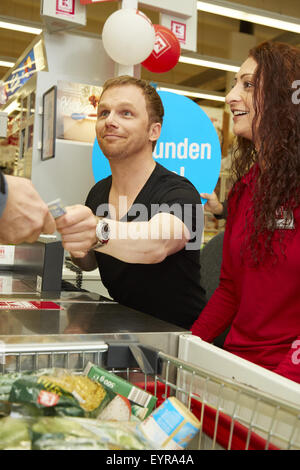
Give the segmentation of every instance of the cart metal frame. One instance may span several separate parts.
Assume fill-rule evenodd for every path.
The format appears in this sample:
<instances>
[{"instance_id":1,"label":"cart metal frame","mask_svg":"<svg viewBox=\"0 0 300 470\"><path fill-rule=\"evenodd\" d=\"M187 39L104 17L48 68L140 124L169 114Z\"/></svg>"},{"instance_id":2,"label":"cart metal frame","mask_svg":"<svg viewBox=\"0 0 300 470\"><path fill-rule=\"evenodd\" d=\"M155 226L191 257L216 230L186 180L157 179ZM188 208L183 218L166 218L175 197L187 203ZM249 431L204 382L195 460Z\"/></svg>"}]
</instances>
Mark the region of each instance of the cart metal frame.
<instances>
[{"instance_id":1,"label":"cart metal frame","mask_svg":"<svg viewBox=\"0 0 300 470\"><path fill-rule=\"evenodd\" d=\"M138 348L140 357L136 357L136 367L119 367L115 360L106 365L110 347L107 343L101 341L97 344L85 343L7 344L0 354L0 373L54 367L62 367L80 373L89 361L102 367L106 367L112 372L120 375L158 397L158 405L169 396L176 396L197 416L201 424L199 435L189 444L189 449L209 449L248 450L252 449L269 450L281 449L300 450L300 411L298 406L280 399L254 388L230 380L160 351L156 355L155 364L150 364L142 349L135 343L132 353Z\"/></svg>"}]
</instances>

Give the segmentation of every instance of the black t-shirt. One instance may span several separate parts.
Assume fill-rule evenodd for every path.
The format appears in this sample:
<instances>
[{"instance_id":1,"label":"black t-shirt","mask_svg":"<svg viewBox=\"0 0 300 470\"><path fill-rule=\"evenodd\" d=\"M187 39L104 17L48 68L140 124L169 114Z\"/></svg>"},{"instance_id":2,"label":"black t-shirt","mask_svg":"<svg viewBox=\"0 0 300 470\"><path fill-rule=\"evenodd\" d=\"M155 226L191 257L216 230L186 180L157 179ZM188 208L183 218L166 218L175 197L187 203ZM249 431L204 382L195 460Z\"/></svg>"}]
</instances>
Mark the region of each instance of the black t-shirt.
<instances>
[{"instance_id":1,"label":"black t-shirt","mask_svg":"<svg viewBox=\"0 0 300 470\"><path fill-rule=\"evenodd\" d=\"M189 329L205 305L205 292L200 283L200 253L201 235L203 228L203 213L199 193L187 179L168 170L158 163L137 197L131 209L120 221L149 221L157 212L170 212L182 219L191 232L191 240L185 248L176 253L169 256L162 262L155 264L133 264L124 262L100 252L95 252L102 281L112 298L121 304L152 315L156 317L184 328ZM109 217L108 202L112 179L111 175L98 183L91 189L85 204L98 216Z\"/></svg>"}]
</instances>

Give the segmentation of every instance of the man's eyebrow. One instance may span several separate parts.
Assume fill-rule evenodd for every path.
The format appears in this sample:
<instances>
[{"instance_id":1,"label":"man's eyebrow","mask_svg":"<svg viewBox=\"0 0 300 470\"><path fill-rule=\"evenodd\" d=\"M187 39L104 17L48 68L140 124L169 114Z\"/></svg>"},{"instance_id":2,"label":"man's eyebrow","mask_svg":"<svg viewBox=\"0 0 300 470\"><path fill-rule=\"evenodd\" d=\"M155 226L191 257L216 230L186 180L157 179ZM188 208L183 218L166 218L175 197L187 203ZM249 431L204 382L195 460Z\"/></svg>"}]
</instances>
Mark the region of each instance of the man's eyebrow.
<instances>
[{"instance_id":1,"label":"man's eyebrow","mask_svg":"<svg viewBox=\"0 0 300 470\"><path fill-rule=\"evenodd\" d=\"M129 106L134 107L134 104L132 102L128 101L125 101L118 103L118 106ZM107 103L103 102L99 102L98 107L98 108L103 107L108 107L111 106Z\"/></svg>"}]
</instances>

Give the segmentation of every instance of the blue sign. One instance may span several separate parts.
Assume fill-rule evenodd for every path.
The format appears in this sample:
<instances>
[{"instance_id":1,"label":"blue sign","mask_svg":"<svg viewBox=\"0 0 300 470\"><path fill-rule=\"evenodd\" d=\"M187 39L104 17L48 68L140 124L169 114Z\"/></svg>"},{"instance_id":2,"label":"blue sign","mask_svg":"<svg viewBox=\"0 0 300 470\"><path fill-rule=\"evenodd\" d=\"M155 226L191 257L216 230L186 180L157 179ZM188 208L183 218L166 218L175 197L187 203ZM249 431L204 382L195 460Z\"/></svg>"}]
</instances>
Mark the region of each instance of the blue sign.
<instances>
[{"instance_id":1,"label":"blue sign","mask_svg":"<svg viewBox=\"0 0 300 470\"><path fill-rule=\"evenodd\" d=\"M34 49L31 49L29 52L12 73L10 74L5 83L5 87L7 98L11 96L29 80L36 70L36 65L34 53Z\"/></svg>"},{"instance_id":2,"label":"blue sign","mask_svg":"<svg viewBox=\"0 0 300 470\"><path fill-rule=\"evenodd\" d=\"M166 92L158 92L161 98L164 106L165 112L161 135L157 143L153 156L156 161L164 166L171 171L184 176L191 181L199 192L211 193L214 190L219 177L221 162L221 150L218 135L210 119L202 109L194 102L188 98L174 93ZM93 167L94 177L96 182L111 174L110 167L108 161L104 156L95 139L93 150Z\"/></svg>"}]
</instances>

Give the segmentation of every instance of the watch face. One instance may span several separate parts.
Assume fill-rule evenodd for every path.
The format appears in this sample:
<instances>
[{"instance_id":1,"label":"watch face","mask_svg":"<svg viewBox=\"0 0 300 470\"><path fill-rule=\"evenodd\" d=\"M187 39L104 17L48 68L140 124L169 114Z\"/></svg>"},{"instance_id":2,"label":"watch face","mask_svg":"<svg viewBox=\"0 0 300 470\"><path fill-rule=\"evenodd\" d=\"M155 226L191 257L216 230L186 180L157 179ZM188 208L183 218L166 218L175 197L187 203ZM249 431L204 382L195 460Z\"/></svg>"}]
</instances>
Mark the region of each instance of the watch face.
<instances>
[{"instance_id":1,"label":"watch face","mask_svg":"<svg viewBox=\"0 0 300 470\"><path fill-rule=\"evenodd\" d=\"M108 240L110 235L110 231L108 223L103 223L102 228L101 226L101 231L102 239L104 240Z\"/></svg>"},{"instance_id":2,"label":"watch face","mask_svg":"<svg viewBox=\"0 0 300 470\"><path fill-rule=\"evenodd\" d=\"M96 230L96 235L100 242L104 242L104 243L108 241L110 236L110 229L108 223L103 221L99 221Z\"/></svg>"}]
</instances>

